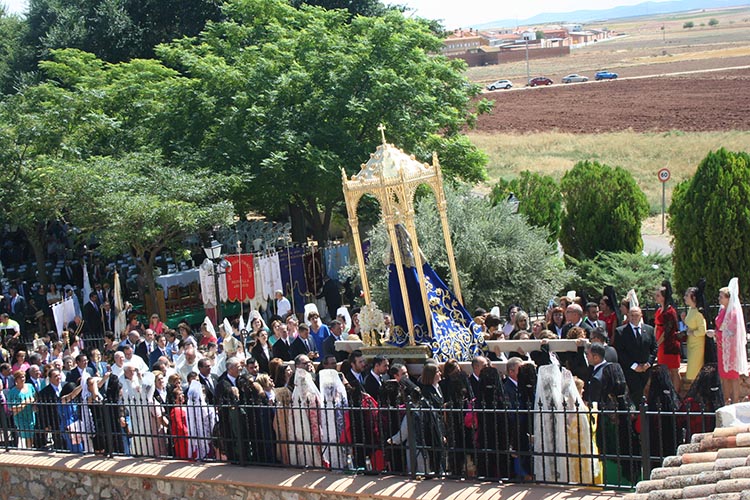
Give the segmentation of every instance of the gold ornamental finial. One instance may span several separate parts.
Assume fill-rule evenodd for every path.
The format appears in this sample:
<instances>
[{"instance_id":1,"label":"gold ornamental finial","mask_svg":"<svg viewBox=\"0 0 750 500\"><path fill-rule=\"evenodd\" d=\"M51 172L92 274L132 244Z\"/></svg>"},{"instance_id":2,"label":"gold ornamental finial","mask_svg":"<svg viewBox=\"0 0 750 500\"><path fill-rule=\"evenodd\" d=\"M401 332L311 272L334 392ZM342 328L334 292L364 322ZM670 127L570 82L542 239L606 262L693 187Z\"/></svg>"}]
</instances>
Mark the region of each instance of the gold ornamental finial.
<instances>
[{"instance_id":1,"label":"gold ornamental finial","mask_svg":"<svg viewBox=\"0 0 750 500\"><path fill-rule=\"evenodd\" d=\"M386 128L384 124L382 123L380 123L378 127L378 130L381 132L382 142L385 146L386 143L387 145L385 135L384 133Z\"/></svg>"}]
</instances>

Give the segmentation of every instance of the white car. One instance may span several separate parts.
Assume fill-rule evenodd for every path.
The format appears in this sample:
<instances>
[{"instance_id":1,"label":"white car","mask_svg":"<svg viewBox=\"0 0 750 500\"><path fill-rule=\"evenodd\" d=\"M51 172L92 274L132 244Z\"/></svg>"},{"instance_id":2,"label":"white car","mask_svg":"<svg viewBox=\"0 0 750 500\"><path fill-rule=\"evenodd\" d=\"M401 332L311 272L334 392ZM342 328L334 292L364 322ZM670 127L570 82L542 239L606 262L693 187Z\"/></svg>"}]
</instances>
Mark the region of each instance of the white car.
<instances>
[{"instance_id":1,"label":"white car","mask_svg":"<svg viewBox=\"0 0 750 500\"><path fill-rule=\"evenodd\" d=\"M586 82L590 79L588 77L576 74L571 74L562 78L562 83Z\"/></svg>"},{"instance_id":2,"label":"white car","mask_svg":"<svg viewBox=\"0 0 750 500\"><path fill-rule=\"evenodd\" d=\"M491 83L487 87L488 90L492 91L500 89L509 89L513 87L513 85L511 81L504 79Z\"/></svg>"}]
</instances>

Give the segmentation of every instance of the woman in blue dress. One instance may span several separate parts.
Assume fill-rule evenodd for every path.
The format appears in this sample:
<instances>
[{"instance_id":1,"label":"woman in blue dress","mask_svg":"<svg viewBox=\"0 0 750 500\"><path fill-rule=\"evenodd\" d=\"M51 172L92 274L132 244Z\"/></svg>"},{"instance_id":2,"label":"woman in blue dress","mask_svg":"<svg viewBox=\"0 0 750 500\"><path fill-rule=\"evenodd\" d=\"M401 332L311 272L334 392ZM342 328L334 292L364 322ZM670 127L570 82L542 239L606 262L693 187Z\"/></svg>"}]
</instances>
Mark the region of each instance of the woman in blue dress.
<instances>
[{"instance_id":1,"label":"woman in blue dress","mask_svg":"<svg viewBox=\"0 0 750 500\"><path fill-rule=\"evenodd\" d=\"M9 390L7 399L19 437L25 448L31 448L36 420L33 409L36 393L33 385L25 382L26 379L25 372L21 370L17 370L13 374L15 385Z\"/></svg>"}]
</instances>

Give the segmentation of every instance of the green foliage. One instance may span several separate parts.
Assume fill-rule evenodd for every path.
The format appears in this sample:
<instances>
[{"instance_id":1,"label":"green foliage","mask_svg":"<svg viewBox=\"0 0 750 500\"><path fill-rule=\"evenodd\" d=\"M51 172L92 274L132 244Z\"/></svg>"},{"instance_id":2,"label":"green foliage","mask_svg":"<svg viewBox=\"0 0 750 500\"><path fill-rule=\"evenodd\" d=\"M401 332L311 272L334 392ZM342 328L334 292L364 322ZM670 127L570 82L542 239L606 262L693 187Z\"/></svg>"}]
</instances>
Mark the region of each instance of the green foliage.
<instances>
[{"instance_id":1,"label":"green foliage","mask_svg":"<svg viewBox=\"0 0 750 500\"><path fill-rule=\"evenodd\" d=\"M17 15L10 15L6 13L4 8L0 4L0 93L5 94L11 93L18 82L22 72L29 68L34 56L32 48L24 42L28 28L26 22Z\"/></svg>"},{"instance_id":2,"label":"green foliage","mask_svg":"<svg viewBox=\"0 0 750 500\"><path fill-rule=\"evenodd\" d=\"M543 30L537 30L535 33L536 39L539 40L546 38Z\"/></svg>"},{"instance_id":3,"label":"green foliage","mask_svg":"<svg viewBox=\"0 0 750 500\"><path fill-rule=\"evenodd\" d=\"M683 24L683 29L686 29L693 28L695 25L693 21L688 21Z\"/></svg>"},{"instance_id":4,"label":"green foliage","mask_svg":"<svg viewBox=\"0 0 750 500\"><path fill-rule=\"evenodd\" d=\"M671 256L658 253L646 255L642 253L616 252L602 252L592 259L577 260L569 257L569 268L572 273L572 277L563 289L568 290L584 291L590 299L601 296L604 286L612 285L620 298L624 297L628 290L635 289L641 303L653 303L653 293L664 279L671 279L672 271ZM676 290L675 294L676 298L680 292Z\"/></svg>"},{"instance_id":5,"label":"green foliage","mask_svg":"<svg viewBox=\"0 0 750 500\"><path fill-rule=\"evenodd\" d=\"M583 161L578 163L562 177L561 186L565 207L560 236L560 241L567 255L580 259L594 256L601 251L616 251L637 252L642 249L641 226L643 220L648 216L649 206L644 193L640 190L631 173L620 167L613 168L594 161Z\"/></svg>"},{"instance_id":6,"label":"green foliage","mask_svg":"<svg viewBox=\"0 0 750 500\"><path fill-rule=\"evenodd\" d=\"M322 7L326 9L340 9L347 10L352 17L357 15L368 16L375 16L384 14L387 8L383 3L377 0L290 0L291 4L298 8L304 5L310 5Z\"/></svg>"},{"instance_id":7,"label":"green foliage","mask_svg":"<svg viewBox=\"0 0 750 500\"><path fill-rule=\"evenodd\" d=\"M569 277L556 253L555 247L547 242L545 231L530 226L524 217L512 213L506 204L493 205L489 199L477 196L463 186L446 190L449 224L463 298L468 309L517 302L531 308L544 306L548 299L556 294ZM424 196L417 204L416 223L420 247L430 264L447 284L451 283L447 255L434 196ZM386 232L382 224L369 231L371 247L367 270L374 301L385 310L389 308L387 276L383 258L388 248ZM357 275L355 265L347 270L352 275Z\"/></svg>"},{"instance_id":8,"label":"green foliage","mask_svg":"<svg viewBox=\"0 0 750 500\"><path fill-rule=\"evenodd\" d=\"M706 290L709 298L720 288L726 286L732 277L739 276L741 289L746 297L750 291L750 220L750 209L747 204L750 199L750 155L746 152L731 152L722 148L707 155L702 161L693 177L679 184L674 190L669 211L669 228L673 238L673 255L675 271L675 284L680 289L693 285L704 276L707 281Z\"/></svg>"},{"instance_id":9,"label":"green foliage","mask_svg":"<svg viewBox=\"0 0 750 500\"><path fill-rule=\"evenodd\" d=\"M276 216L290 205L301 209L317 240L326 241L333 211L342 203L340 168L353 174L380 142L377 125L384 122L388 139L427 162L436 149L447 176L472 181L485 178L485 157L461 135L463 130L475 120L472 101L478 88L468 85L463 74L465 63L436 56L443 42L431 33L424 22L407 19L399 12L391 10L381 17L350 17L347 11L309 7L296 9L284 1L239 0L225 4L226 22L210 24L198 39L181 41L159 48L157 52L170 66L195 79L199 104L191 106L195 119L181 122L192 139L174 144L187 164L212 165L217 171L238 173L250 181L235 196L245 204L241 207ZM181 128L171 125L172 135L179 142Z\"/></svg>"},{"instance_id":10,"label":"green foliage","mask_svg":"<svg viewBox=\"0 0 750 500\"><path fill-rule=\"evenodd\" d=\"M708 22L708 26L716 26L719 24L719 20L715 18L711 18Z\"/></svg>"},{"instance_id":11,"label":"green foliage","mask_svg":"<svg viewBox=\"0 0 750 500\"><path fill-rule=\"evenodd\" d=\"M548 242L557 242L562 216L562 195L558 184L553 177L539 174L524 170L518 178L508 181L502 179L493 187L490 197L494 205L506 201L511 192L519 199L519 213L525 215L531 224L538 227L546 228L548 232Z\"/></svg>"}]
</instances>

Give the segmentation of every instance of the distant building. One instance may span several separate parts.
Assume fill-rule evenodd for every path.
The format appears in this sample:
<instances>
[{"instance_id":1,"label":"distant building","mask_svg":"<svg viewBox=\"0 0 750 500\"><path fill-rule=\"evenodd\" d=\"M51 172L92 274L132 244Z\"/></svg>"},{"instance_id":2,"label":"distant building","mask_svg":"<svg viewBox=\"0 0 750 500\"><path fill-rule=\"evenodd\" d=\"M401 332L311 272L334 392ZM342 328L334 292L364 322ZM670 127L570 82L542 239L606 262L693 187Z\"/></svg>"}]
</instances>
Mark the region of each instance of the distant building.
<instances>
[{"instance_id":1,"label":"distant building","mask_svg":"<svg viewBox=\"0 0 750 500\"><path fill-rule=\"evenodd\" d=\"M483 45L488 45L488 41L476 30L469 29L467 30L458 29L445 39L442 51L444 55L453 55L476 51Z\"/></svg>"}]
</instances>

